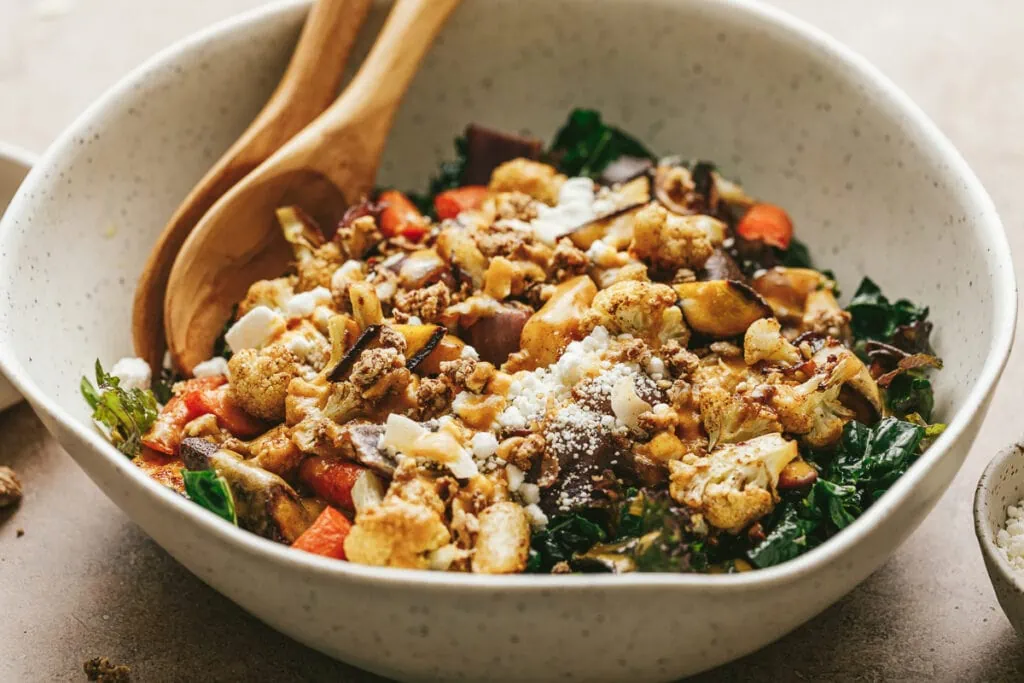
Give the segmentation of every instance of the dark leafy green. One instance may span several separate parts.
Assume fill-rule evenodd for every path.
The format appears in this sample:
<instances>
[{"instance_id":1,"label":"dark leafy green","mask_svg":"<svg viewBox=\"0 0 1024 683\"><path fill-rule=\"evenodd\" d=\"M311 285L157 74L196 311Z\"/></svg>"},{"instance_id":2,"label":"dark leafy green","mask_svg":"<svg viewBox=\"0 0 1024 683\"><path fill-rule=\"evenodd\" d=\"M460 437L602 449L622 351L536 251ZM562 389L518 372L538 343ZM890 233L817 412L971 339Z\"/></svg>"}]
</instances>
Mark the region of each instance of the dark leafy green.
<instances>
[{"instance_id":1,"label":"dark leafy green","mask_svg":"<svg viewBox=\"0 0 1024 683\"><path fill-rule=\"evenodd\" d=\"M607 539L608 535L602 526L586 516L586 511L579 513L552 516L546 528L534 533L531 539L531 557L527 567L527 571L548 572L558 563L571 560L576 553L583 553L594 545Z\"/></svg>"},{"instance_id":2,"label":"dark leafy green","mask_svg":"<svg viewBox=\"0 0 1024 683\"><path fill-rule=\"evenodd\" d=\"M224 477L218 476L214 470L208 470L194 471L183 469L182 474L186 493L189 499L231 523L237 525L237 516L232 494L227 481Z\"/></svg>"},{"instance_id":3,"label":"dark leafy green","mask_svg":"<svg viewBox=\"0 0 1024 683\"><path fill-rule=\"evenodd\" d=\"M174 384L182 378L170 368L162 368L159 378L154 381L152 385L152 390L157 400L160 404L166 404L172 396L172 388Z\"/></svg>"},{"instance_id":4,"label":"dark leafy green","mask_svg":"<svg viewBox=\"0 0 1024 683\"><path fill-rule=\"evenodd\" d=\"M462 135L454 139L456 159L441 162L438 173L431 178L428 189L425 193L407 193L410 199L424 215L436 217L434 206L434 198L442 192L462 186L467 164L468 142L466 136Z\"/></svg>"},{"instance_id":5,"label":"dark leafy green","mask_svg":"<svg viewBox=\"0 0 1024 683\"><path fill-rule=\"evenodd\" d=\"M120 387L120 381L117 377L107 374L103 369L98 359L95 365L96 386L83 376L80 383L80 392L93 411L92 418L105 433L113 445L126 455L133 457L142 450L141 439L156 419L158 414L158 403L152 391L135 388L127 389Z\"/></svg>"},{"instance_id":6,"label":"dark leafy green","mask_svg":"<svg viewBox=\"0 0 1024 683\"><path fill-rule=\"evenodd\" d=\"M870 427L851 420L845 427L841 439L833 451L808 453L808 459L819 464L825 471L803 498L787 498L778 506L768 522L764 523L766 538L746 554L752 563L762 568L792 559L814 547L852 523L899 478L919 455L926 427L889 417Z\"/></svg>"},{"instance_id":7,"label":"dark leafy green","mask_svg":"<svg viewBox=\"0 0 1024 683\"><path fill-rule=\"evenodd\" d=\"M926 319L928 315L928 307L918 307L908 300L902 298L892 303L883 295L879 287L869 278L865 277L861 282L847 309L852 316L851 329L856 341L874 340L886 342L892 338L902 326L908 326Z\"/></svg>"},{"instance_id":8,"label":"dark leafy green","mask_svg":"<svg viewBox=\"0 0 1024 683\"><path fill-rule=\"evenodd\" d=\"M639 141L615 127L605 124L597 111L586 109L577 109L572 111L567 121L556 135L548 154L549 160L555 164L559 171L570 176L582 176L597 178L606 167L614 161L625 156L655 160L655 156Z\"/></svg>"},{"instance_id":9,"label":"dark leafy green","mask_svg":"<svg viewBox=\"0 0 1024 683\"><path fill-rule=\"evenodd\" d=\"M805 244L796 238L792 238L788 248L784 250L778 249L775 250L780 264L785 267L800 268L812 268L813 264L809 250Z\"/></svg>"},{"instance_id":10,"label":"dark leafy green","mask_svg":"<svg viewBox=\"0 0 1024 683\"><path fill-rule=\"evenodd\" d=\"M934 404L934 396L931 382L920 370L896 375L885 389L886 398L890 411L895 415L902 417L912 413L916 413L927 422L931 420Z\"/></svg>"}]
</instances>

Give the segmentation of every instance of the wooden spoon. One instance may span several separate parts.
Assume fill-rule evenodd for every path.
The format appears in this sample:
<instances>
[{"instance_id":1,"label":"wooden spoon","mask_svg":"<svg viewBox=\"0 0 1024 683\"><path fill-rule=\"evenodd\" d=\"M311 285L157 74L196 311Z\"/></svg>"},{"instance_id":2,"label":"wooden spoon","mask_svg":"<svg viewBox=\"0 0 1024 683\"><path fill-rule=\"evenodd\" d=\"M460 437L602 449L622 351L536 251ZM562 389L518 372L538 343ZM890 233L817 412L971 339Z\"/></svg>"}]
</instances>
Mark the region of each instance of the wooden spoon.
<instances>
[{"instance_id":1,"label":"wooden spoon","mask_svg":"<svg viewBox=\"0 0 1024 683\"><path fill-rule=\"evenodd\" d=\"M330 105L336 97L349 53L370 6L370 0L317 0L308 15L288 67L273 94L249 127L192 190L168 222L150 255L138 282L133 307L133 338L136 354L148 361L155 372L161 367L165 348L164 319L163 311L168 279L176 256L189 234L209 208L230 188L260 164Z\"/></svg>"},{"instance_id":2,"label":"wooden spoon","mask_svg":"<svg viewBox=\"0 0 1024 683\"><path fill-rule=\"evenodd\" d=\"M372 190L380 157L398 105L430 44L459 0L397 0L373 48L353 80L333 105L221 198L203 218L182 247L170 275L165 306L165 324L169 348L176 367L186 372L211 355L212 348L234 304L244 297L251 282L283 275L294 256L276 221L275 208L295 203L325 222Z\"/></svg>"}]
</instances>

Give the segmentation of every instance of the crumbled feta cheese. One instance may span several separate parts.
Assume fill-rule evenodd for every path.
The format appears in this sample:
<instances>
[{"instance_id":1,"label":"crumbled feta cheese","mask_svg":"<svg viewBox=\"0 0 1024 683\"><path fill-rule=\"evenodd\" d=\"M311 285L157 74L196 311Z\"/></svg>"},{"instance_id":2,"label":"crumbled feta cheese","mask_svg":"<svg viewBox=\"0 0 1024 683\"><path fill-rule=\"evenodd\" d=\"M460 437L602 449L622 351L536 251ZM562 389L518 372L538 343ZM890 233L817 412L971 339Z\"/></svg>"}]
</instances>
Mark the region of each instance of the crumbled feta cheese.
<instances>
[{"instance_id":1,"label":"crumbled feta cheese","mask_svg":"<svg viewBox=\"0 0 1024 683\"><path fill-rule=\"evenodd\" d=\"M363 279L362 262L355 260L349 260L344 263L332 274L331 281L331 290L342 290L346 285L359 280Z\"/></svg>"},{"instance_id":2,"label":"crumbled feta cheese","mask_svg":"<svg viewBox=\"0 0 1024 683\"><path fill-rule=\"evenodd\" d=\"M506 472L509 490L514 493L518 491L524 482L525 475L523 471L514 465L510 464L506 466Z\"/></svg>"},{"instance_id":3,"label":"crumbled feta cheese","mask_svg":"<svg viewBox=\"0 0 1024 683\"><path fill-rule=\"evenodd\" d=\"M222 357L214 357L198 364L194 367L192 373L194 378L224 376L229 376L228 361Z\"/></svg>"},{"instance_id":4,"label":"crumbled feta cheese","mask_svg":"<svg viewBox=\"0 0 1024 683\"><path fill-rule=\"evenodd\" d=\"M248 348L260 348L285 329L285 321L282 316L266 306L261 305L254 308L232 325L225 335L225 340L234 353Z\"/></svg>"},{"instance_id":5,"label":"crumbled feta cheese","mask_svg":"<svg viewBox=\"0 0 1024 683\"><path fill-rule=\"evenodd\" d=\"M617 250L600 239L594 241L586 253L591 262L600 267L609 268L623 265L621 264Z\"/></svg>"},{"instance_id":6,"label":"crumbled feta cheese","mask_svg":"<svg viewBox=\"0 0 1024 683\"><path fill-rule=\"evenodd\" d=\"M485 459L495 454L498 447L498 442L495 436L489 432L478 432L471 438L471 445L474 457L478 459Z\"/></svg>"},{"instance_id":7,"label":"crumbled feta cheese","mask_svg":"<svg viewBox=\"0 0 1024 683\"><path fill-rule=\"evenodd\" d=\"M148 389L151 381L151 371L147 362L141 358L133 357L126 357L117 361L111 369L110 374L118 378L122 388L129 389Z\"/></svg>"},{"instance_id":8,"label":"crumbled feta cheese","mask_svg":"<svg viewBox=\"0 0 1024 683\"><path fill-rule=\"evenodd\" d=\"M519 487L519 493L522 500L528 504L537 504L540 500L540 490L538 484L528 483L522 483Z\"/></svg>"},{"instance_id":9,"label":"crumbled feta cheese","mask_svg":"<svg viewBox=\"0 0 1024 683\"><path fill-rule=\"evenodd\" d=\"M376 283L374 288L379 300L382 302L390 302L397 291L397 284L393 281L388 280Z\"/></svg>"},{"instance_id":10,"label":"crumbled feta cheese","mask_svg":"<svg viewBox=\"0 0 1024 683\"><path fill-rule=\"evenodd\" d=\"M1015 506L1011 505L1007 507L1007 518L1002 529L997 532L996 539L997 545L1000 551L1015 570L1024 571L1024 499Z\"/></svg>"},{"instance_id":11,"label":"crumbled feta cheese","mask_svg":"<svg viewBox=\"0 0 1024 683\"><path fill-rule=\"evenodd\" d=\"M407 321L407 325L422 325L423 323L421 319L417 316L410 316Z\"/></svg>"},{"instance_id":12,"label":"crumbled feta cheese","mask_svg":"<svg viewBox=\"0 0 1024 683\"><path fill-rule=\"evenodd\" d=\"M305 361L310 353L314 348L312 342L305 336L301 334L291 334L284 343L285 347L297 356L300 360Z\"/></svg>"},{"instance_id":13,"label":"crumbled feta cheese","mask_svg":"<svg viewBox=\"0 0 1024 683\"><path fill-rule=\"evenodd\" d=\"M307 317L312 315L317 306L328 305L332 302L332 296L330 290L322 286L318 286L312 290L293 295L284 305L284 311L289 317L300 318Z\"/></svg>"},{"instance_id":14,"label":"crumbled feta cheese","mask_svg":"<svg viewBox=\"0 0 1024 683\"><path fill-rule=\"evenodd\" d=\"M530 521L531 527L537 529L546 527L548 523L548 518L543 512L537 504L529 504L524 509Z\"/></svg>"},{"instance_id":15,"label":"crumbled feta cheese","mask_svg":"<svg viewBox=\"0 0 1024 683\"><path fill-rule=\"evenodd\" d=\"M390 413L386 421L384 433L379 445L386 449L393 449L399 452L407 452L413 449L418 438L428 432L422 425L403 415Z\"/></svg>"},{"instance_id":16,"label":"crumbled feta cheese","mask_svg":"<svg viewBox=\"0 0 1024 683\"><path fill-rule=\"evenodd\" d=\"M472 345L466 344L462 349L460 353L460 358L464 359L475 360L479 360L479 355L476 349Z\"/></svg>"},{"instance_id":17,"label":"crumbled feta cheese","mask_svg":"<svg viewBox=\"0 0 1024 683\"><path fill-rule=\"evenodd\" d=\"M538 216L530 224L533 234L539 241L553 245L559 238L575 228L594 220L598 215L595 209L595 185L591 179L583 177L568 178L561 187L557 205L552 207L540 203L537 208Z\"/></svg>"},{"instance_id":18,"label":"crumbled feta cheese","mask_svg":"<svg viewBox=\"0 0 1024 683\"><path fill-rule=\"evenodd\" d=\"M648 374L653 378L658 379L665 376L666 371L666 367L662 359L652 355L648 361L646 368ZM655 377L656 374L660 377Z\"/></svg>"}]
</instances>

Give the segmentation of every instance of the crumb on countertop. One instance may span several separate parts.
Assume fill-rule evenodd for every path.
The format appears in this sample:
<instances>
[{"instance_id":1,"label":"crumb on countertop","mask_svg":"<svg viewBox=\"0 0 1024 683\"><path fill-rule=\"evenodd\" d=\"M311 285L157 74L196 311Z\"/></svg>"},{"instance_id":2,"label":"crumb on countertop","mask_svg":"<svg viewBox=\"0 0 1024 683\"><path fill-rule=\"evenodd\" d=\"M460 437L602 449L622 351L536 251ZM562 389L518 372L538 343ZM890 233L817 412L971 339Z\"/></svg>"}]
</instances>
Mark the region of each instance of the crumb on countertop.
<instances>
[{"instance_id":1,"label":"crumb on countertop","mask_svg":"<svg viewBox=\"0 0 1024 683\"><path fill-rule=\"evenodd\" d=\"M25 531L23 528L20 528L16 529L16 537L19 538L23 537L25 535Z\"/></svg>"},{"instance_id":2,"label":"crumb on countertop","mask_svg":"<svg viewBox=\"0 0 1024 683\"><path fill-rule=\"evenodd\" d=\"M101 683L130 683L131 677L131 670L129 666L121 664L117 665L113 664L107 657L95 657L83 663L83 669L86 674L89 681L98 681Z\"/></svg>"},{"instance_id":3,"label":"crumb on countertop","mask_svg":"<svg viewBox=\"0 0 1024 683\"><path fill-rule=\"evenodd\" d=\"M0 466L0 508L13 505L19 502L22 497L22 486L14 470L6 466Z\"/></svg>"}]
</instances>

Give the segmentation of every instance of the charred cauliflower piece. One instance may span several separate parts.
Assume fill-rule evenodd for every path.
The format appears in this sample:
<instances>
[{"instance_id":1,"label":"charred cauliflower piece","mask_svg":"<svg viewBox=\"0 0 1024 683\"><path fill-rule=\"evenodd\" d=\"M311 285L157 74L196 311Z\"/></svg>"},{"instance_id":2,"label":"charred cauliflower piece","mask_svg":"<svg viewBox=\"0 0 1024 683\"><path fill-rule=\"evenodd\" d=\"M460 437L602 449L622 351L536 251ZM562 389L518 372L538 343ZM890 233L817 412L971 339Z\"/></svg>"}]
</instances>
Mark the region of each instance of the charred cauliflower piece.
<instances>
[{"instance_id":1,"label":"charred cauliflower piece","mask_svg":"<svg viewBox=\"0 0 1024 683\"><path fill-rule=\"evenodd\" d=\"M246 412L257 417L273 421L282 421L285 416L285 404L289 382L300 374L299 358L282 343L275 343L261 350L244 349L233 355L229 362L231 395Z\"/></svg>"},{"instance_id":2,"label":"charred cauliflower piece","mask_svg":"<svg viewBox=\"0 0 1024 683\"><path fill-rule=\"evenodd\" d=\"M700 415L709 439L709 445L713 447L720 443L737 443L767 434L782 432L782 426L772 410L761 402L748 396L727 391L719 386L705 386L700 390Z\"/></svg>"},{"instance_id":3,"label":"charred cauliflower piece","mask_svg":"<svg viewBox=\"0 0 1024 683\"><path fill-rule=\"evenodd\" d=\"M494 192L520 192L532 198L550 205L557 204L560 189L567 177L558 173L554 167L540 162L523 158L519 158L503 163L492 172L489 188Z\"/></svg>"},{"instance_id":4,"label":"charred cauliflower piece","mask_svg":"<svg viewBox=\"0 0 1024 683\"><path fill-rule=\"evenodd\" d=\"M414 479L404 482L394 482L381 503L359 512L354 525L343 545L349 561L370 565L422 569L430 568L431 561L430 554L449 543L451 536L443 521L444 505L431 482L423 479Z\"/></svg>"},{"instance_id":5,"label":"charred cauliflower piece","mask_svg":"<svg viewBox=\"0 0 1024 683\"><path fill-rule=\"evenodd\" d=\"M328 242L314 249L311 255L298 261L297 266L298 281L296 287L296 291L301 292L308 291L320 286L330 289L332 277L337 269L341 266L345 259L337 243L333 242Z\"/></svg>"},{"instance_id":6,"label":"charred cauliflower piece","mask_svg":"<svg viewBox=\"0 0 1024 683\"><path fill-rule=\"evenodd\" d=\"M292 297L294 293L295 277L283 277L275 279L257 281L251 285L245 298L238 304L237 318L240 318L258 306L265 306L273 310L281 310Z\"/></svg>"},{"instance_id":7,"label":"charred cauliflower piece","mask_svg":"<svg viewBox=\"0 0 1024 683\"><path fill-rule=\"evenodd\" d=\"M627 333L642 339L652 346L657 347L670 340L676 340L684 347L689 338L689 331L684 322L681 310L675 305L677 298L675 291L667 285L636 281L623 281L599 292L594 298L590 309L584 319L584 330L591 330L598 326L603 326L613 335Z\"/></svg>"},{"instance_id":8,"label":"charred cauliflower piece","mask_svg":"<svg viewBox=\"0 0 1024 683\"><path fill-rule=\"evenodd\" d=\"M753 365L761 361L795 364L803 360L800 352L795 346L782 336L780 323L772 318L763 318L752 323L747 329L744 339L744 360L747 365Z\"/></svg>"},{"instance_id":9,"label":"charred cauliflower piece","mask_svg":"<svg viewBox=\"0 0 1024 683\"><path fill-rule=\"evenodd\" d=\"M735 534L770 512L778 500L776 489L780 473L786 465L798 456L797 442L785 440L780 434L769 434L741 443L721 446L704 457L688 454L681 459L669 462L671 497L696 512L700 512L711 525Z\"/></svg>"},{"instance_id":10,"label":"charred cauliflower piece","mask_svg":"<svg viewBox=\"0 0 1024 683\"><path fill-rule=\"evenodd\" d=\"M630 248L634 255L657 270L665 272L673 272L681 268L696 270L700 269L713 252L714 246L712 239L722 233L721 223L715 219L707 216L682 216L671 213L657 203L652 203L637 213L633 228L633 241Z\"/></svg>"},{"instance_id":11,"label":"charred cauliflower piece","mask_svg":"<svg viewBox=\"0 0 1024 683\"><path fill-rule=\"evenodd\" d=\"M819 372L803 383L795 386L778 385L772 399L772 404L786 432L803 435L803 440L811 447L824 447L833 444L840 438L844 424L854 417L854 412L840 401L840 392L845 384L859 394L881 415L883 408L877 385L864 365L851 350L837 344L820 349L812 358Z\"/></svg>"}]
</instances>

